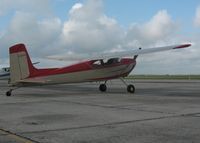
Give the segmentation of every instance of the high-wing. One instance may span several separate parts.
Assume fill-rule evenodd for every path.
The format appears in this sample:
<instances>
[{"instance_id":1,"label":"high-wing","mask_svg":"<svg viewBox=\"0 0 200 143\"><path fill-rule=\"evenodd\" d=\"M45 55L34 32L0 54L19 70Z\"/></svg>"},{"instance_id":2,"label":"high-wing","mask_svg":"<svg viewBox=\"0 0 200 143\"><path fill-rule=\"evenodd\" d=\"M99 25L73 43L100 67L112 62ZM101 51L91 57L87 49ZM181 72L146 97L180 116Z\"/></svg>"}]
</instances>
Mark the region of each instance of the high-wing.
<instances>
[{"instance_id":1,"label":"high-wing","mask_svg":"<svg viewBox=\"0 0 200 143\"><path fill-rule=\"evenodd\" d=\"M190 44L182 44L178 45L174 45L161 47L157 47L145 49L141 49L141 48L133 50L119 52L107 53L102 54L98 55L93 55L89 57L87 57L84 55L80 55L79 57L69 56L63 57L65 56L50 56L46 57L49 59L60 60L81 60L85 59L90 60L100 59L117 58L127 57L137 55L152 53L157 52L165 51L175 49L177 49L189 47L192 45Z\"/></svg>"},{"instance_id":2,"label":"high-wing","mask_svg":"<svg viewBox=\"0 0 200 143\"><path fill-rule=\"evenodd\" d=\"M162 47L158 47L145 49L141 49L141 48L134 50L126 51L111 53L105 54L101 56L97 57L92 57L92 59L98 59L113 58L119 58L137 55L152 53L157 52L165 51L175 49L185 48L191 46L191 44L185 44L181 45L175 45Z\"/></svg>"}]
</instances>

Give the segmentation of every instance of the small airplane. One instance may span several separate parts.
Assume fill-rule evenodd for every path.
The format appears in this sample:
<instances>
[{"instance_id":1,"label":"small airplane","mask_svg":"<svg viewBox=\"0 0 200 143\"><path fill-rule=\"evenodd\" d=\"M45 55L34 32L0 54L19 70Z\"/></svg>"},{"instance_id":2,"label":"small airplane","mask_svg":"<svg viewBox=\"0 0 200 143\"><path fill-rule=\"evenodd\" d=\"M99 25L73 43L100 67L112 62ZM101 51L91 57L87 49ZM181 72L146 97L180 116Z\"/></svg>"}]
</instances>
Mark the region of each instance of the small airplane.
<instances>
[{"instance_id":1,"label":"small airplane","mask_svg":"<svg viewBox=\"0 0 200 143\"><path fill-rule=\"evenodd\" d=\"M22 87L42 85L75 83L88 82L104 81L104 83L99 85L99 90L103 92L107 90L106 82L113 79L120 78L124 83L127 87L127 91L130 93L135 93L135 86L131 84L127 85L123 78L129 75L129 73L133 70L136 65L136 60L138 55L168 50L185 48L191 46L191 44L185 44L169 46L144 49L139 48L139 49L129 51L119 52L112 53L97 57L92 57L88 60L64 67L56 68L37 69L33 65L24 44L17 44L9 48L10 62L10 75L9 84L11 87L11 89L5 93L7 96L11 96L13 90ZM124 58L129 56L133 58ZM107 62L103 60L108 59Z\"/></svg>"},{"instance_id":2,"label":"small airplane","mask_svg":"<svg viewBox=\"0 0 200 143\"><path fill-rule=\"evenodd\" d=\"M0 69L0 80L9 80L10 78L10 67L4 67ZM41 62L36 62L32 64L35 65Z\"/></svg>"},{"instance_id":3,"label":"small airplane","mask_svg":"<svg viewBox=\"0 0 200 143\"><path fill-rule=\"evenodd\" d=\"M8 67L4 67L0 69L0 80L9 80L10 74L10 68Z\"/></svg>"}]
</instances>

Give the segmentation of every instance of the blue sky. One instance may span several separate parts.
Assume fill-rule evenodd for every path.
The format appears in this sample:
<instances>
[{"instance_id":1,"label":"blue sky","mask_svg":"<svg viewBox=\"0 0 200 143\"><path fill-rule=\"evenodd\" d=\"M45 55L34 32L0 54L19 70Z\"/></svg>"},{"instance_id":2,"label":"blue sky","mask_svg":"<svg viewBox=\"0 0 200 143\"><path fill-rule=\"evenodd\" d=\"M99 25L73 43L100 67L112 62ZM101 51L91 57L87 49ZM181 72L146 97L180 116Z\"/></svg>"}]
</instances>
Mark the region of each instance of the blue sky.
<instances>
[{"instance_id":1,"label":"blue sky","mask_svg":"<svg viewBox=\"0 0 200 143\"><path fill-rule=\"evenodd\" d=\"M168 52L161 54L142 56L138 61L139 63L135 73L167 74L180 73L185 74L189 73L194 74L200 73L200 60L199 56L200 52L200 44L199 40L200 32L200 0L194 0L190 1L186 0L179 1L169 0L162 1L162 0L123 0L118 1L114 0L36 0L0 0L0 51L0 64L4 65L8 64L8 59L7 50L9 46L18 42L22 42L30 46L29 50L34 58L43 62L45 67L55 63L54 61L45 61L43 57L54 54L65 54L65 56L73 55L77 56L81 53L86 54L124 50L141 46L145 48L157 46L162 46L181 43L193 43L193 47L187 51L173 52Z\"/></svg>"},{"instance_id":2,"label":"blue sky","mask_svg":"<svg viewBox=\"0 0 200 143\"><path fill-rule=\"evenodd\" d=\"M194 18L194 14L198 5L200 5L200 1L198 0L191 0L193 1L184 0L176 2L173 0L168 0L164 1L160 0L138 0L140 1L132 0L123 0L118 1L114 0L105 0L103 1L104 5L104 9L106 14L116 19L117 19L118 22L126 27L132 23L137 22L144 22L148 20L160 10L164 9L168 11L172 18L175 19L182 21L187 22L186 26L189 26L185 28L193 27L192 26L192 22ZM54 10L56 15L60 17L61 19L65 20L68 12L74 4L75 3L80 2L84 2L84 0L51 0L53 1L52 6Z\"/></svg>"},{"instance_id":3,"label":"blue sky","mask_svg":"<svg viewBox=\"0 0 200 143\"><path fill-rule=\"evenodd\" d=\"M148 20L156 13L160 10L164 9L168 11L168 12L174 20L175 19L179 20L181 22L185 22L184 24L185 28L189 30L193 29L192 27L194 16L194 14L198 5L200 5L200 1L198 0L194 0L190 1L186 0L176 2L173 0L161 1L163 0L155 0L151 1L147 0L138 0L140 1L132 0L125 0L121 1L111 0L105 0L103 1L104 5L104 9L106 14L111 17L115 18L119 23L125 27L129 26L131 23L138 22L144 22ZM51 4L50 4L53 11L52 13L56 16L57 16L63 21L67 19L67 15L72 6L76 3L81 2L81 3L85 1L86 0L51 0ZM1 21L0 25L1 29L6 27L13 15L15 11L14 9L14 11L10 11L5 15L1 17Z\"/></svg>"},{"instance_id":4,"label":"blue sky","mask_svg":"<svg viewBox=\"0 0 200 143\"><path fill-rule=\"evenodd\" d=\"M172 0L168 0L164 1L160 0L150 0L152 1L146 0L141 0L137 1L133 0L134 1L129 0L125 0L116 2L117 1L111 0L106 0L105 3L106 11L109 15L113 16L119 20L122 24L128 25L133 22L143 22L148 20L156 13L160 10L165 9L169 12L173 19L180 19L185 21L190 20L193 18L196 8L199 3L199 1L198 0L194 0L190 1L186 0L181 1L180 0L181 4Z\"/></svg>"}]
</instances>

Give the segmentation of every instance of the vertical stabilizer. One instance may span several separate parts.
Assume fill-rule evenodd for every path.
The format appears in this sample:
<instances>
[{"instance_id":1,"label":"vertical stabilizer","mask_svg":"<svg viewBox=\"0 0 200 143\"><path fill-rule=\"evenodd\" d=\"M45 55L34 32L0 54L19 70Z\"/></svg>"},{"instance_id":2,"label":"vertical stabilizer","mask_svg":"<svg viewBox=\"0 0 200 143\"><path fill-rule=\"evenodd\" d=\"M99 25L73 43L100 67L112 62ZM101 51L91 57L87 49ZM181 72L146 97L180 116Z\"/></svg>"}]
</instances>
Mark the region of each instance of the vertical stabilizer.
<instances>
[{"instance_id":1,"label":"vertical stabilizer","mask_svg":"<svg viewBox=\"0 0 200 143\"><path fill-rule=\"evenodd\" d=\"M14 85L21 80L22 80L28 77L36 70L33 65L28 54L24 44L18 44L13 46L9 48L10 60L10 84Z\"/></svg>"}]
</instances>

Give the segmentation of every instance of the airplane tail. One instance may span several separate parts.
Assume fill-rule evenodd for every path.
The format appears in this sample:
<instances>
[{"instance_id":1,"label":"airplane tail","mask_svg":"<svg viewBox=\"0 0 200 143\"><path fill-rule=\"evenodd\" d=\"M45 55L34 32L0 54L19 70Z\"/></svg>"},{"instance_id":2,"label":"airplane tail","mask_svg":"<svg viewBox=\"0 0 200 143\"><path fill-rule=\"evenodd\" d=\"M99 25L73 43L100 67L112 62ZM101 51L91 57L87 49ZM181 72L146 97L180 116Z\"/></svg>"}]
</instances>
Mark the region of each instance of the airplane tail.
<instances>
[{"instance_id":1,"label":"airplane tail","mask_svg":"<svg viewBox=\"0 0 200 143\"><path fill-rule=\"evenodd\" d=\"M24 44L17 44L9 48L10 60L10 84L15 85L19 82L19 81L31 76L37 69L34 67L29 56L25 46Z\"/></svg>"}]
</instances>

